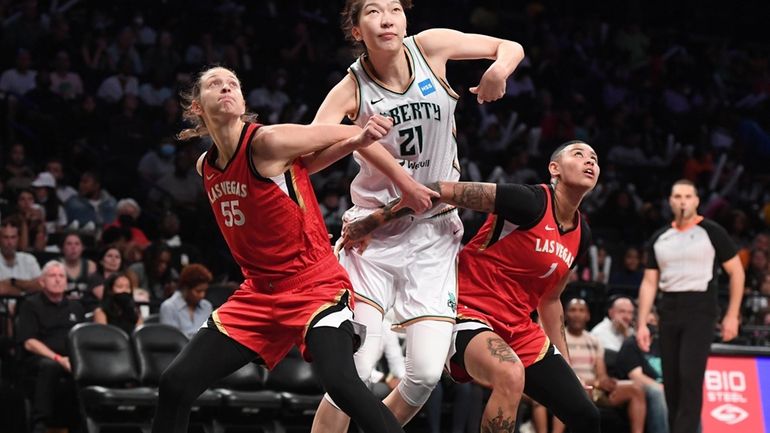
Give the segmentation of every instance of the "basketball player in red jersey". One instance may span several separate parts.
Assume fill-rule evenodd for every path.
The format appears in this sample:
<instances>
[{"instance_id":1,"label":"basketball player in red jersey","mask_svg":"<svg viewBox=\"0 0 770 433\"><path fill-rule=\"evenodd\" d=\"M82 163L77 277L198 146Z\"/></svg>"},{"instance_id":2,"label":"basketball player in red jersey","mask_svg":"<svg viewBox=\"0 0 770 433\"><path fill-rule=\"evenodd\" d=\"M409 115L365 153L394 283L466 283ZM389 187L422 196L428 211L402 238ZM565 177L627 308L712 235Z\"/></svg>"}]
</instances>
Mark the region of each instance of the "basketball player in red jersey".
<instances>
[{"instance_id":1,"label":"basketball player in red jersey","mask_svg":"<svg viewBox=\"0 0 770 433\"><path fill-rule=\"evenodd\" d=\"M186 432L192 403L209 386L256 358L272 369L296 343L313 366L323 386L352 418L368 432L404 432L389 410L370 393L358 376L352 359L358 330L352 320L353 295L348 277L333 255L328 237L308 175L357 148L368 145L387 134L392 124L390 119L378 115L362 128L342 125L284 125L262 126L244 119L245 105L238 77L228 69L216 67L202 72L186 99L185 115L198 126L180 133L180 139L209 134L215 144L198 159L197 166L219 227L245 277L245 282L211 317L164 373L161 378L159 404L152 428L155 433Z\"/></svg>"},{"instance_id":2,"label":"basketball player in red jersey","mask_svg":"<svg viewBox=\"0 0 770 433\"><path fill-rule=\"evenodd\" d=\"M460 254L458 311L449 363L451 375L458 381L472 380L493 390L483 415L481 431L513 431L518 404L523 392L548 408L574 432L598 432L600 428L598 411L568 364L569 357L564 330L563 308L559 298L567 282L571 268L590 244L590 230L578 209L583 197L595 187L600 171L595 151L583 141L571 141L560 146L553 152L548 166L551 178L550 185L528 185L450 182L439 182L429 187L440 193L440 202L490 213L485 224ZM352 248L373 229L407 212L392 212L392 203L380 211L346 227L343 239ZM530 319L530 312L538 310L542 327Z\"/></svg>"}]
</instances>

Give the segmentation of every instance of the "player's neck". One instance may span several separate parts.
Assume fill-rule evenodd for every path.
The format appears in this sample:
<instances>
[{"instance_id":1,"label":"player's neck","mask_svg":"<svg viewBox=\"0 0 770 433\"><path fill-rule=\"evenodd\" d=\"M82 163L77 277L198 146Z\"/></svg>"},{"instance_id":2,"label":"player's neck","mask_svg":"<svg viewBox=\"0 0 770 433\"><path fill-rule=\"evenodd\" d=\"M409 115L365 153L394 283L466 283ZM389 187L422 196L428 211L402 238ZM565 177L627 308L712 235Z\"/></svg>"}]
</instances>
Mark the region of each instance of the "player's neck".
<instances>
[{"instance_id":1,"label":"player's neck","mask_svg":"<svg viewBox=\"0 0 770 433\"><path fill-rule=\"evenodd\" d=\"M405 48L395 51L383 51L377 52L375 56L369 55L366 56L366 60L369 64L370 69L377 79L390 87L402 90L411 82L411 70L408 55Z\"/></svg>"},{"instance_id":2,"label":"player's neck","mask_svg":"<svg viewBox=\"0 0 770 433\"><path fill-rule=\"evenodd\" d=\"M563 188L556 187L554 190L555 197L554 204L557 222L562 230L571 229L575 220L575 215L582 199L582 195L571 194Z\"/></svg>"},{"instance_id":3,"label":"player's neck","mask_svg":"<svg viewBox=\"0 0 770 433\"><path fill-rule=\"evenodd\" d=\"M234 119L209 130L211 136L218 151L218 164L221 162L223 167L233 156L238 146L244 123L239 117Z\"/></svg>"}]
</instances>

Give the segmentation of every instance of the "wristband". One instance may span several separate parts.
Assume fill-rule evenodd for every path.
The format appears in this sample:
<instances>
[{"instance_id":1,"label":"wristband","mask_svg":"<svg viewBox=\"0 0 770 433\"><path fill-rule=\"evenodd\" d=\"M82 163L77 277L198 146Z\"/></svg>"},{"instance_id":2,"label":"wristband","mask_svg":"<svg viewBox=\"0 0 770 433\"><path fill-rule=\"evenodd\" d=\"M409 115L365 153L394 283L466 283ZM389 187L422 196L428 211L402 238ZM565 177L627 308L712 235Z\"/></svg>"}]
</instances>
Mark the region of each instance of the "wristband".
<instances>
[{"instance_id":1,"label":"wristband","mask_svg":"<svg viewBox=\"0 0 770 433\"><path fill-rule=\"evenodd\" d=\"M55 354L53 358L53 360L56 362L60 362L58 361L62 358L57 354Z\"/></svg>"}]
</instances>

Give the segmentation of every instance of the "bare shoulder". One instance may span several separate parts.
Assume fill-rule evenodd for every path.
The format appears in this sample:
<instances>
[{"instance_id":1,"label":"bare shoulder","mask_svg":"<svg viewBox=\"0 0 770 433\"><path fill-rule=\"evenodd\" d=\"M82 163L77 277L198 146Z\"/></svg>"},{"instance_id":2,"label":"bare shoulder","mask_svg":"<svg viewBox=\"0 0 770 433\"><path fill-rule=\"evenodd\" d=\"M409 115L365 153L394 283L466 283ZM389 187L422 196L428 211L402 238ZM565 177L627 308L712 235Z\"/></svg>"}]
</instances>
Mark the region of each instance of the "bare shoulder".
<instances>
[{"instance_id":1,"label":"bare shoulder","mask_svg":"<svg viewBox=\"0 0 770 433\"><path fill-rule=\"evenodd\" d=\"M339 123L346 116L352 119L356 117L359 105L359 96L358 83L354 73L352 71L348 71L347 75L340 80L329 92L319 108L312 123Z\"/></svg>"},{"instance_id":2,"label":"bare shoulder","mask_svg":"<svg viewBox=\"0 0 770 433\"><path fill-rule=\"evenodd\" d=\"M197 161L196 164L196 169L198 173L198 174L202 176L203 164L207 155L207 151L204 151L200 156Z\"/></svg>"}]
</instances>

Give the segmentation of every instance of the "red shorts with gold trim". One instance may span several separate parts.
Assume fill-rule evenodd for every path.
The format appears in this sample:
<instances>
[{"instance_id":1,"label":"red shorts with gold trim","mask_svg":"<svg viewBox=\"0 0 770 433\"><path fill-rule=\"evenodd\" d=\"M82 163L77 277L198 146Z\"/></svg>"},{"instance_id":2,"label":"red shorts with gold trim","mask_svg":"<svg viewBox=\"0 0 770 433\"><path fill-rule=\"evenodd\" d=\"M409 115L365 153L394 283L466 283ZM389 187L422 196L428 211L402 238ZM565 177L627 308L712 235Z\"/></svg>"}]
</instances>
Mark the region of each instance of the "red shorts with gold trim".
<instances>
[{"instance_id":1,"label":"red shorts with gold trim","mask_svg":"<svg viewBox=\"0 0 770 433\"><path fill-rule=\"evenodd\" d=\"M289 351L295 344L299 347L305 359L311 361L305 343L306 332L312 327L327 326L338 327L348 319L352 324L354 296L347 274L332 254L301 273L289 278L277 281L260 281L252 279L247 280L230 296L226 302L213 312L205 326L219 331L239 342L256 353L268 368L272 369ZM363 328L354 324L354 331L362 338Z\"/></svg>"},{"instance_id":2,"label":"red shorts with gold trim","mask_svg":"<svg viewBox=\"0 0 770 433\"><path fill-rule=\"evenodd\" d=\"M461 304L458 308L457 322L454 328L450 358L448 363L451 376L456 382L469 382L473 379L458 360L464 360L464 351L467 347L457 347L458 334L465 332L473 332L479 330L489 330L495 333L505 341L513 350L526 368L540 360L545 356L550 345L550 341L541 327L530 319L514 324L503 323L492 315L481 312Z\"/></svg>"}]
</instances>

